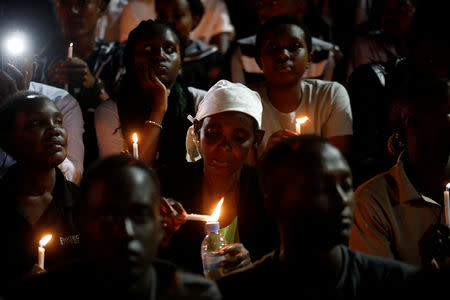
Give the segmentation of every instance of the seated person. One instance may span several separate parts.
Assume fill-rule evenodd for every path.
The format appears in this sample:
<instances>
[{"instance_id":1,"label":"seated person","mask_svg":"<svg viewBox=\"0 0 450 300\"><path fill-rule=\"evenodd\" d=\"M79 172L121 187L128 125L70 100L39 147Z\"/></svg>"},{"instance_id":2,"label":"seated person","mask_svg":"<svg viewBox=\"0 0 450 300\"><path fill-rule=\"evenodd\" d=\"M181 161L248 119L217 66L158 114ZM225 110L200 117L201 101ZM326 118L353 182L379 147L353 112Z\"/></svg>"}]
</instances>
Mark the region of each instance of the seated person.
<instances>
[{"instance_id":1,"label":"seated person","mask_svg":"<svg viewBox=\"0 0 450 300\"><path fill-rule=\"evenodd\" d=\"M256 61L256 51L255 47L256 35L255 34L236 40L236 47L233 51L231 59L231 81L248 84L264 80L264 73L260 66ZM313 54L310 66L302 75L303 78L313 78L325 80L331 80L333 79L336 62L342 55L338 46L315 37L312 37L312 43L309 51ZM282 14L289 14L303 20L309 4L307 0L280 0L276 1L260 0L255 1L259 25L260 27L270 18Z\"/></svg>"},{"instance_id":2,"label":"seated person","mask_svg":"<svg viewBox=\"0 0 450 300\"><path fill-rule=\"evenodd\" d=\"M160 190L157 174L144 163L127 155L114 155L95 162L86 172L81 184L80 237L86 251L86 258L74 263L25 280L9 291L5 299L62 299L81 299L85 298L96 299L222 299L215 283L200 276L183 271L171 263L156 259L158 248L163 236L163 223L159 214Z\"/></svg>"},{"instance_id":3,"label":"seated person","mask_svg":"<svg viewBox=\"0 0 450 300\"><path fill-rule=\"evenodd\" d=\"M267 81L247 85L261 95L263 105L262 128L265 132L265 136L258 150L258 158L278 140L287 136L295 134L296 129L296 118L309 118L301 127L301 133L313 133L325 137L345 155L349 153L352 134L352 115L349 98L346 90L340 83L313 79L305 79L301 77L311 64L311 37L308 31L301 21L294 17L286 15L280 15L268 20L258 31L256 41L256 60L264 72Z\"/></svg>"},{"instance_id":4,"label":"seated person","mask_svg":"<svg viewBox=\"0 0 450 300\"><path fill-rule=\"evenodd\" d=\"M130 33L124 53L126 72L120 83L120 88L117 99L110 99L101 104L95 112L95 124L99 149L101 157L112 154L117 154L132 148L132 134L136 132L139 138L139 157L150 166L158 167L163 165L184 163L186 154L185 145L185 134L190 125L187 116L194 113L195 105L205 92L191 87L187 88L180 79L179 74L181 70L184 50L181 38L175 27L161 20L148 20L142 22Z\"/></svg>"},{"instance_id":5,"label":"seated person","mask_svg":"<svg viewBox=\"0 0 450 300\"><path fill-rule=\"evenodd\" d=\"M418 1L404 0L382 0L373 3L380 7L381 13L379 20L379 28L375 30L361 32L356 35L350 49L347 65L347 79L357 67L361 65L373 62L385 62L396 58L405 57L407 53L407 39L416 9L414 3Z\"/></svg>"},{"instance_id":6,"label":"seated person","mask_svg":"<svg viewBox=\"0 0 450 300\"><path fill-rule=\"evenodd\" d=\"M248 154L261 140L263 133L260 129L262 108L259 95L242 85L221 80L211 88L200 103L192 126L188 132L186 140L188 159L192 163L159 170L162 186L162 194L179 202L188 213L211 214L222 196L224 200L219 220L221 231L230 245L221 251L225 258L223 265L225 273L250 263L250 259L257 260L266 252L275 248L278 243L278 236L272 219L265 212L261 195L259 191L255 168L245 165ZM202 273L202 262L200 254L200 246L205 233L204 222L187 221L174 235L167 248L163 248L160 253L162 257L169 259L191 271Z\"/></svg>"},{"instance_id":7,"label":"seated person","mask_svg":"<svg viewBox=\"0 0 450 300\"><path fill-rule=\"evenodd\" d=\"M87 166L98 157L98 152L94 121L94 110L102 102L115 95L117 91L119 78L123 71L122 53L124 45L119 43L101 40L95 37L97 20L104 12L110 0L88 0L84 1L68 0L57 0L56 5L58 18L61 24L64 42L55 46L54 55L47 58L46 66L42 66L46 82L58 87L68 87L68 91L79 101L83 114L85 131L83 138L86 147L84 165ZM69 43L73 43L73 57L67 58Z\"/></svg>"},{"instance_id":8,"label":"seated person","mask_svg":"<svg viewBox=\"0 0 450 300\"><path fill-rule=\"evenodd\" d=\"M19 44L23 42L24 47L23 52L18 48L1 47L0 52L2 59L2 70L0 70L0 102L10 95L19 90L26 90L39 93L47 97L54 102L63 115L65 127L70 137L68 145L67 157L59 166L65 176L68 180L78 184L81 179L83 168L84 153L83 132L83 119L81 110L79 105L75 98L70 95L67 91L51 86L33 81L34 72L38 62L38 53L42 50L44 42L40 37L34 37L29 34L29 27L36 26L36 21L27 20L22 22L23 32L19 33L16 26L12 23L19 20L11 17L0 25L0 35L11 39L5 38L9 46L13 46L12 41L16 40ZM0 149L0 178L4 175L9 167L16 162L4 150ZM18 51L16 54L14 50Z\"/></svg>"},{"instance_id":9,"label":"seated person","mask_svg":"<svg viewBox=\"0 0 450 300\"><path fill-rule=\"evenodd\" d=\"M443 191L450 180L448 171L450 150L449 90L446 81L419 78L412 80L409 84L398 87L391 92L390 119L393 133L389 143L389 148L398 159L396 164L389 170L374 177L359 186L355 191L356 205L354 222L349 244L350 248L374 255L395 259L416 265L428 265L434 257L439 264L450 252L442 252L436 258L434 255L438 245L450 239L449 230L445 230L445 221ZM427 242L431 226L436 231L442 231L441 242L435 244Z\"/></svg>"},{"instance_id":10,"label":"seated person","mask_svg":"<svg viewBox=\"0 0 450 300\"><path fill-rule=\"evenodd\" d=\"M279 142L270 149L263 158L259 167L260 185L264 195L266 208L269 214L274 217L280 234L281 242L278 249L266 255L262 259L243 269L234 272L218 280L217 283L225 299L290 299L294 294L297 299L367 299L375 295L384 295L383 291L389 291L404 280L416 274L417 268L411 265L367 255L350 249L346 246L349 238L354 205L351 169L340 151L324 138L313 135L303 135L288 138Z\"/></svg>"},{"instance_id":11,"label":"seated person","mask_svg":"<svg viewBox=\"0 0 450 300\"><path fill-rule=\"evenodd\" d=\"M217 81L221 68L223 57L222 53L214 46L210 46L199 40L193 39L190 36L191 32L199 23L204 13L204 8L201 0L155 0L156 13L158 19L169 21L174 23L177 29L181 34L182 39L185 46L185 54L183 60L183 66L181 75L185 84L200 89L207 90Z\"/></svg>"},{"instance_id":12,"label":"seated person","mask_svg":"<svg viewBox=\"0 0 450 300\"><path fill-rule=\"evenodd\" d=\"M53 101L44 96L34 92L26 91L19 91L0 103L0 146L16 160L16 164L9 168L7 173L0 181L0 190L2 194L0 205L0 224L2 241L3 245L0 250L0 255L5 258L0 264L0 293L8 285L30 273L34 265L38 263L38 250L39 242L44 235L52 234L53 238L46 248L45 268L50 269L62 265L80 257L79 232L77 225L79 190L75 184L65 179L62 173L57 167L63 162L67 155L67 147L68 139L67 132L63 124L63 116Z\"/></svg>"}]
</instances>

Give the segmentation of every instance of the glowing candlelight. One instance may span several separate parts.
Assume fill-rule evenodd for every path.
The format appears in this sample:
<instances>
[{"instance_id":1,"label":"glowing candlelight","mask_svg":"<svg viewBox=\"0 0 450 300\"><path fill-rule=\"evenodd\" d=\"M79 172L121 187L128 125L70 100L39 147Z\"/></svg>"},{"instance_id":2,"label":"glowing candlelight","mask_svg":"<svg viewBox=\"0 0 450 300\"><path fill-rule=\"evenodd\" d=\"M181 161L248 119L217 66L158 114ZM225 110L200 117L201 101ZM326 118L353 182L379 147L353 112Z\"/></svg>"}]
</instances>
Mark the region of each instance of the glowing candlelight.
<instances>
[{"instance_id":1,"label":"glowing candlelight","mask_svg":"<svg viewBox=\"0 0 450 300\"><path fill-rule=\"evenodd\" d=\"M69 45L67 54L67 58L72 58L73 56L73 43L72 41Z\"/></svg>"},{"instance_id":2,"label":"glowing candlelight","mask_svg":"<svg viewBox=\"0 0 450 300\"><path fill-rule=\"evenodd\" d=\"M306 117L296 118L296 132L299 136L301 133L301 125L305 123L305 122L309 120L309 118L305 116Z\"/></svg>"},{"instance_id":3,"label":"glowing candlelight","mask_svg":"<svg viewBox=\"0 0 450 300\"><path fill-rule=\"evenodd\" d=\"M38 264L41 269L44 269L45 251L45 248L44 248L49 241L51 240L52 236L53 235L49 234L45 236L39 241L38 254Z\"/></svg>"},{"instance_id":4,"label":"glowing candlelight","mask_svg":"<svg viewBox=\"0 0 450 300\"><path fill-rule=\"evenodd\" d=\"M135 159L139 159L138 146L138 138L137 133L133 133L133 156Z\"/></svg>"},{"instance_id":5,"label":"glowing candlelight","mask_svg":"<svg viewBox=\"0 0 450 300\"><path fill-rule=\"evenodd\" d=\"M222 203L223 205L224 198L222 197L220 201L218 203L212 215L207 215L191 214L187 214L187 220L192 221L198 221L211 222L218 221L220 214Z\"/></svg>"},{"instance_id":6,"label":"glowing candlelight","mask_svg":"<svg viewBox=\"0 0 450 300\"><path fill-rule=\"evenodd\" d=\"M450 188L450 184L449 182L446 186L446 190L444 192L444 203L445 219L447 226L450 226L450 199L449 192Z\"/></svg>"}]
</instances>

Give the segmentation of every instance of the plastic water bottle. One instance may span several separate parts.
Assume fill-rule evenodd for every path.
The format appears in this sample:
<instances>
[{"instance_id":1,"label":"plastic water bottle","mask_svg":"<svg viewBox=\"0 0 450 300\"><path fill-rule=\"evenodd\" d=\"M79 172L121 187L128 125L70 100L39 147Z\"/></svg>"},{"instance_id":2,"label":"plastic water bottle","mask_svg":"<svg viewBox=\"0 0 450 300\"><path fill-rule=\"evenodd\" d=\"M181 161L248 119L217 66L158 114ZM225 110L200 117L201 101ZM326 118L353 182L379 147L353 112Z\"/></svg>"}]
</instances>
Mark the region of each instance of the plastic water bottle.
<instances>
[{"instance_id":1,"label":"plastic water bottle","mask_svg":"<svg viewBox=\"0 0 450 300\"><path fill-rule=\"evenodd\" d=\"M213 280L217 280L223 276L222 268L220 268L218 264L226 258L223 256L219 256L218 253L219 250L228 244L224 236L218 232L220 228L219 222L207 222L205 226L206 231L206 235L202 242L201 249L201 255L203 264L203 268L204 276L209 279Z\"/></svg>"}]
</instances>

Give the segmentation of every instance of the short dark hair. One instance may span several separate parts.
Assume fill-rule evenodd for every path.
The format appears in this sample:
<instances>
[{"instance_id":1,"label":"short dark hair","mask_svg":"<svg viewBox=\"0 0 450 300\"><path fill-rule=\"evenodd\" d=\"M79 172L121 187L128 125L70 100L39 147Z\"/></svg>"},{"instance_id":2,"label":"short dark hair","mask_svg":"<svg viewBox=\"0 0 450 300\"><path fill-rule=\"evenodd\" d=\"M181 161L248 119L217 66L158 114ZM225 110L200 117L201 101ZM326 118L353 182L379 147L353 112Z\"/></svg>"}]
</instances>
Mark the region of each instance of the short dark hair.
<instances>
[{"instance_id":1,"label":"short dark hair","mask_svg":"<svg viewBox=\"0 0 450 300\"><path fill-rule=\"evenodd\" d=\"M127 40L125 45L123 57L125 66L128 70L134 61L134 50L136 46L138 39L147 34L151 28L161 25L166 27L172 31L177 37L180 48L180 57L182 62L184 58L185 46L182 37L178 30L176 28L175 24L171 22L168 22L158 19L155 20L150 19L139 22L139 25L130 32Z\"/></svg>"},{"instance_id":2,"label":"short dark hair","mask_svg":"<svg viewBox=\"0 0 450 300\"><path fill-rule=\"evenodd\" d=\"M389 121L393 131L398 133L403 134L404 117L406 111L412 111L417 112L421 111L433 113L440 109L441 105L448 102L450 94L450 88L445 79L441 79L436 77L431 77L425 78L421 76L413 76L406 83L391 87L387 91L390 104L389 109Z\"/></svg>"},{"instance_id":3,"label":"short dark hair","mask_svg":"<svg viewBox=\"0 0 450 300\"><path fill-rule=\"evenodd\" d=\"M117 176L116 170L132 167L139 168L149 175L150 178L154 183L157 195L160 195L161 191L159 178L156 171L146 165L143 161L136 159L129 155L124 153L112 155L100 159L91 164L89 168L84 173L80 185L81 199L83 203L87 197L87 192L91 185L98 180L108 182Z\"/></svg>"},{"instance_id":4,"label":"short dark hair","mask_svg":"<svg viewBox=\"0 0 450 300\"><path fill-rule=\"evenodd\" d=\"M27 97L34 96L41 98L48 98L42 94L32 91L19 91L5 98L4 100L0 101L0 131L8 131L13 129L15 117L18 111L20 111L24 106L30 99Z\"/></svg>"},{"instance_id":5,"label":"short dark hair","mask_svg":"<svg viewBox=\"0 0 450 300\"><path fill-rule=\"evenodd\" d=\"M294 136L284 139L277 143L264 154L258 165L259 181L263 194L267 194L267 187L273 185L278 170L285 169L308 170L317 165L321 159L321 153L316 150L322 146L328 145L332 146L332 144L324 137L312 134L306 134L304 135Z\"/></svg>"},{"instance_id":6,"label":"short dark hair","mask_svg":"<svg viewBox=\"0 0 450 300\"><path fill-rule=\"evenodd\" d=\"M293 16L289 15L280 15L273 17L266 21L258 30L256 35L255 50L255 57L259 58L261 53L261 49L262 43L267 32L280 25L290 24L295 25L301 28L305 35L305 40L307 48L308 53L312 53L312 38L309 30L303 21Z\"/></svg>"}]
</instances>

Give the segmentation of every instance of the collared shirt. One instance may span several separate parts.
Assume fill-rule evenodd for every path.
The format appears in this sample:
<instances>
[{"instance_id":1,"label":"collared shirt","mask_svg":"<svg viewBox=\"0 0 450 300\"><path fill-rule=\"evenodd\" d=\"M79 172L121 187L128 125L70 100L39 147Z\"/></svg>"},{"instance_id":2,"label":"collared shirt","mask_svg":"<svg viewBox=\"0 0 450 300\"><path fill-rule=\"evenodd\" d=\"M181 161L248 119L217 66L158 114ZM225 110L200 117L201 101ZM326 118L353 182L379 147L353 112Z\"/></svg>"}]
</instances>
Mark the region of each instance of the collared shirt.
<instances>
[{"instance_id":1,"label":"collared shirt","mask_svg":"<svg viewBox=\"0 0 450 300\"><path fill-rule=\"evenodd\" d=\"M421 265L421 258L419 252L419 240L430 225L443 222L445 217L441 205L436 201L417 192L405 173L403 161L406 154L404 151L399 157L397 164L388 171L378 175L357 188L355 192L356 203L354 217L349 246L353 249L374 255L403 261L412 264Z\"/></svg>"},{"instance_id":2,"label":"collared shirt","mask_svg":"<svg viewBox=\"0 0 450 300\"><path fill-rule=\"evenodd\" d=\"M69 138L67 153L67 158L59 166L66 178L68 180L78 184L81 178L83 171L84 149L83 137L84 129L83 127L84 123L82 113L79 105L76 99L73 97L65 90L44 84L35 82L30 82L29 91L33 91L41 94L47 97L54 102L57 107L61 112L64 118L64 127L66 128ZM6 173L7 169L15 163L15 160L0 148L0 178Z\"/></svg>"},{"instance_id":3,"label":"collared shirt","mask_svg":"<svg viewBox=\"0 0 450 300\"><path fill-rule=\"evenodd\" d=\"M0 285L24 275L32 269L33 265L38 263L38 249L39 241L45 234L53 234L52 240L45 246L45 268L47 269L67 263L81 255L81 248L79 242L79 234L77 225L79 190L75 184L66 180L60 170L56 168L56 178L52 200L38 221L32 225L28 220L24 212L19 206L17 200L20 185L15 165L9 169L7 174L0 180L0 190L2 194L0 204L0 236L2 240L2 247L0 247L0 257L4 258L0 261Z\"/></svg>"}]
</instances>

